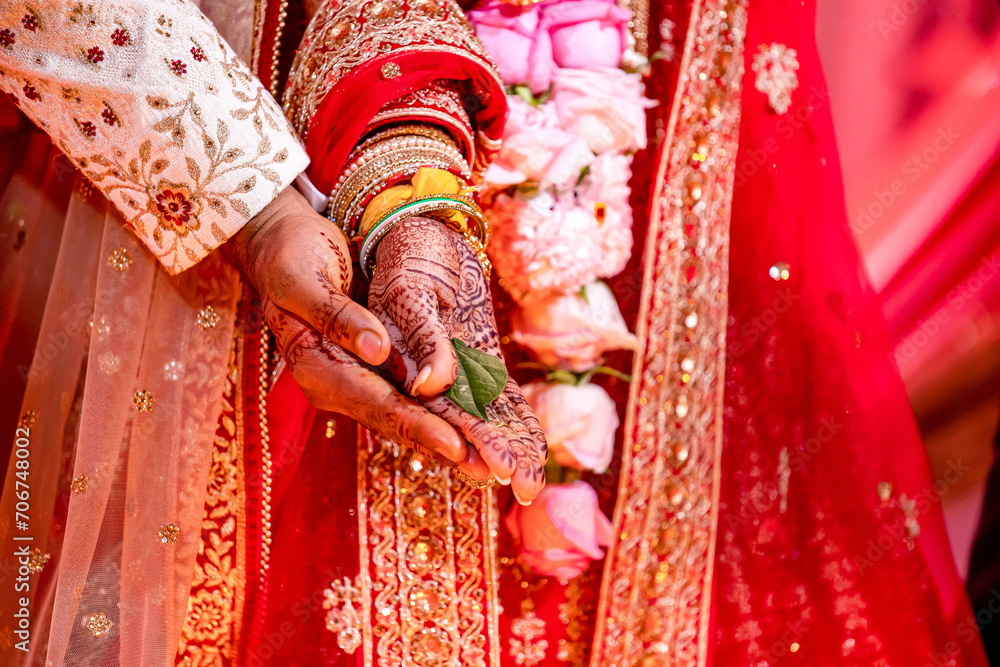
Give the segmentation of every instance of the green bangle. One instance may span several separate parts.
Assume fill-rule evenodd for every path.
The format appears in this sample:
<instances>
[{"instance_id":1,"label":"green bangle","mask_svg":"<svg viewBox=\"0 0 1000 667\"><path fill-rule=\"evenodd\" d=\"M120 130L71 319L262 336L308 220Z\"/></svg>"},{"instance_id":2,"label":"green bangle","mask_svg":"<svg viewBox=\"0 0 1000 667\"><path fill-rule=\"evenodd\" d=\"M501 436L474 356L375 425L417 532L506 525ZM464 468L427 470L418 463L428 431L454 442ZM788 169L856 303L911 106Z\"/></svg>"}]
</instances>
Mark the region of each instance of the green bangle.
<instances>
[{"instance_id":1,"label":"green bangle","mask_svg":"<svg viewBox=\"0 0 1000 667\"><path fill-rule=\"evenodd\" d=\"M487 243L485 218L479 206L472 200L466 197L446 195L433 195L408 201L398 205L386 213L368 232L362 241L359 260L361 267L367 278L371 279L374 267L375 249L383 237L397 224L405 218L442 211L456 211L476 220L480 245Z\"/></svg>"}]
</instances>

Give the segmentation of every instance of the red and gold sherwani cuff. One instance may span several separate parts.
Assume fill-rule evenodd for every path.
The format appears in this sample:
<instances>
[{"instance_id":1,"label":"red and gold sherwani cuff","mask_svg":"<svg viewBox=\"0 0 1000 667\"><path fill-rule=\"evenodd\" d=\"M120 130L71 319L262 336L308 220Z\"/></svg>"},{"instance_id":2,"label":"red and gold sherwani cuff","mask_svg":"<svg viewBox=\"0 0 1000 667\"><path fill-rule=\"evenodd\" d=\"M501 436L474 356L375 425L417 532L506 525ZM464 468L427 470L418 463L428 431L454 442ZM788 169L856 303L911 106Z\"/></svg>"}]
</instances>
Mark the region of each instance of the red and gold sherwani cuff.
<instances>
[{"instance_id":1,"label":"red and gold sherwani cuff","mask_svg":"<svg viewBox=\"0 0 1000 667\"><path fill-rule=\"evenodd\" d=\"M44 3L5 2L0 9L0 88L11 94L19 106L57 144L122 213L126 221L168 271L176 274L192 266L228 239L308 166L308 157L272 97L193 3L183 0L123 0L91 4L62 0Z\"/></svg>"}]
</instances>

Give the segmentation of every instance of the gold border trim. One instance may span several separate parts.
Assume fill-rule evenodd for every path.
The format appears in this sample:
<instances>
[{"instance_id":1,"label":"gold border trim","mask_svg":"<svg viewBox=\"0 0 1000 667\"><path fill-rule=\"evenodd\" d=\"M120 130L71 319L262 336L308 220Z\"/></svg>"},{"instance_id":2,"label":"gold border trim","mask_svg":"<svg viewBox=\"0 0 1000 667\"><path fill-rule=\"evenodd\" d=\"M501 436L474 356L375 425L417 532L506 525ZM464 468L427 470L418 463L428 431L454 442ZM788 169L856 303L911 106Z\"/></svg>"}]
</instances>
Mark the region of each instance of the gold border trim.
<instances>
[{"instance_id":1,"label":"gold border trim","mask_svg":"<svg viewBox=\"0 0 1000 667\"><path fill-rule=\"evenodd\" d=\"M674 667L706 667L708 659L710 617L721 473L722 428L728 277L728 244L734 170L738 141L746 0L694 0L657 177L643 260L644 272L637 332L640 352L635 357L626 417L622 470L614 517L615 539L606 558L590 666L668 664Z\"/></svg>"}]
</instances>

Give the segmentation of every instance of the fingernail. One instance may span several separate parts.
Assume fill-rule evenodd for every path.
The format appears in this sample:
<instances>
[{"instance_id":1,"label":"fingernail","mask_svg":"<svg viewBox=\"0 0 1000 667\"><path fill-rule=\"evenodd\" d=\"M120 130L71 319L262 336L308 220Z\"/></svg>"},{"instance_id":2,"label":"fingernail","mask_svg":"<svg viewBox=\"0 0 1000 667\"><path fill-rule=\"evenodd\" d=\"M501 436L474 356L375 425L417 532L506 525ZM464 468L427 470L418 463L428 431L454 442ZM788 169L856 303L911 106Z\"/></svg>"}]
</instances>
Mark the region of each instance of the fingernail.
<instances>
[{"instance_id":1,"label":"fingernail","mask_svg":"<svg viewBox=\"0 0 1000 667\"><path fill-rule=\"evenodd\" d=\"M520 505L525 506L529 506L531 505L531 501L526 501L522 500L516 491L512 489L513 494L516 500Z\"/></svg>"},{"instance_id":2,"label":"fingernail","mask_svg":"<svg viewBox=\"0 0 1000 667\"><path fill-rule=\"evenodd\" d=\"M432 451L436 452L453 463L461 463L466 459L466 454L456 433L446 433L439 431L425 422L431 420L422 420L416 431L416 440Z\"/></svg>"},{"instance_id":3,"label":"fingernail","mask_svg":"<svg viewBox=\"0 0 1000 667\"><path fill-rule=\"evenodd\" d=\"M411 388L411 395L416 396L418 390L428 379L432 372L432 368L430 364L423 367L420 371Z\"/></svg>"},{"instance_id":4,"label":"fingernail","mask_svg":"<svg viewBox=\"0 0 1000 667\"><path fill-rule=\"evenodd\" d=\"M511 481L511 477L502 478L498 477L497 480L500 484L505 486L510 485Z\"/></svg>"},{"instance_id":5,"label":"fingernail","mask_svg":"<svg viewBox=\"0 0 1000 667\"><path fill-rule=\"evenodd\" d=\"M369 363L374 364L378 362L381 348L381 337L373 331L369 330L364 330L357 336L356 343L356 347L361 358Z\"/></svg>"}]
</instances>

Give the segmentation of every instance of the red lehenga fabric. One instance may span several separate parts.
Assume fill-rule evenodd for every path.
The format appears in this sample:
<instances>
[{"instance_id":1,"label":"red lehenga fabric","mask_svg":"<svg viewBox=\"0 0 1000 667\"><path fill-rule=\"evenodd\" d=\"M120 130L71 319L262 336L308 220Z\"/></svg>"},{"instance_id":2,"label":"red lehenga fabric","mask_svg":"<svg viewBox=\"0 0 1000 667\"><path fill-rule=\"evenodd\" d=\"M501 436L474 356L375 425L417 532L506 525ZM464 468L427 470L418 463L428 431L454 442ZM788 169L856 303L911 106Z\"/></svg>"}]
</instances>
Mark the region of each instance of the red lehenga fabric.
<instances>
[{"instance_id":1,"label":"red lehenga fabric","mask_svg":"<svg viewBox=\"0 0 1000 667\"><path fill-rule=\"evenodd\" d=\"M827 94L813 40L815 18L812 3L782 3L780 7L751 6L747 30L748 58L758 44L783 43L798 50L799 86L787 116L770 114L753 87L754 74L747 68L731 235L723 468L713 607L713 661L718 665L765 664L875 665L984 664L977 633L949 553L937 494L911 410L895 367L878 300L869 285L848 230ZM789 280L773 281L768 268L783 263L788 266Z\"/></svg>"}]
</instances>

